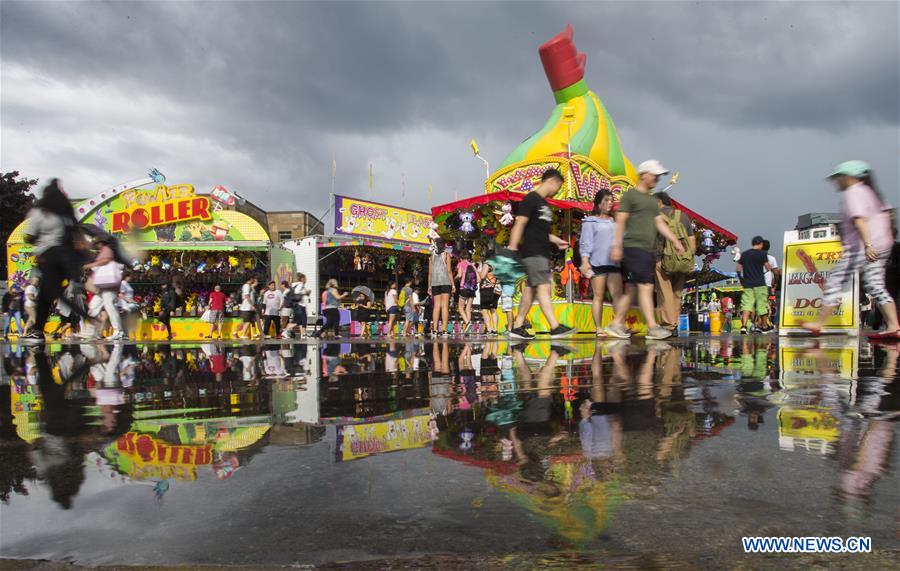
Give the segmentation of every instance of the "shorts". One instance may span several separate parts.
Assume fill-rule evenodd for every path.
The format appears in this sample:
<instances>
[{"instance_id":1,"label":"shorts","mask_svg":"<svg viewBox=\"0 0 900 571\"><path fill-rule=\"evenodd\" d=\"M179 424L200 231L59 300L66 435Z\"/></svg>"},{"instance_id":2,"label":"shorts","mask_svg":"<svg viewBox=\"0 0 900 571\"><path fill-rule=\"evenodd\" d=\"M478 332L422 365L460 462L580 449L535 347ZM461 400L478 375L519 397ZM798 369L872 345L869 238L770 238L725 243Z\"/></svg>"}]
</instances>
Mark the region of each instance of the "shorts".
<instances>
[{"instance_id":1,"label":"shorts","mask_svg":"<svg viewBox=\"0 0 900 571\"><path fill-rule=\"evenodd\" d=\"M493 288L482 288L480 291L480 308L483 309L490 310L497 309L498 299L496 294Z\"/></svg>"},{"instance_id":2,"label":"shorts","mask_svg":"<svg viewBox=\"0 0 900 571\"><path fill-rule=\"evenodd\" d=\"M222 323L224 320L224 310L210 310L209 317L209 323Z\"/></svg>"},{"instance_id":3,"label":"shorts","mask_svg":"<svg viewBox=\"0 0 900 571\"><path fill-rule=\"evenodd\" d=\"M292 311L291 322L301 327L306 327L308 319L307 314L307 310L305 306L295 306Z\"/></svg>"},{"instance_id":4,"label":"shorts","mask_svg":"<svg viewBox=\"0 0 900 571\"><path fill-rule=\"evenodd\" d=\"M540 256L533 256L522 259L521 262L525 270L526 276L526 282L529 287L535 287L551 283L550 259Z\"/></svg>"},{"instance_id":5,"label":"shorts","mask_svg":"<svg viewBox=\"0 0 900 571\"><path fill-rule=\"evenodd\" d=\"M441 285L437 286L432 286L432 296L443 295L449 295L452 291L452 287L449 285Z\"/></svg>"},{"instance_id":6,"label":"shorts","mask_svg":"<svg viewBox=\"0 0 900 571\"><path fill-rule=\"evenodd\" d=\"M388 308L386 312L388 316L393 315L395 316L399 314L399 307L395 305L389 308Z\"/></svg>"},{"instance_id":7,"label":"shorts","mask_svg":"<svg viewBox=\"0 0 900 571\"><path fill-rule=\"evenodd\" d=\"M594 275L597 276L612 274L621 274L622 270L619 266L608 265L596 266L591 266Z\"/></svg>"},{"instance_id":8,"label":"shorts","mask_svg":"<svg viewBox=\"0 0 900 571\"><path fill-rule=\"evenodd\" d=\"M404 310L404 318L407 322L414 323L418 323L418 313L414 311L410 310Z\"/></svg>"},{"instance_id":9,"label":"shorts","mask_svg":"<svg viewBox=\"0 0 900 571\"><path fill-rule=\"evenodd\" d=\"M756 313L761 316L768 314L768 288L765 286L757 286L759 287L745 288L743 290L741 300L741 311L753 311L755 307Z\"/></svg>"},{"instance_id":10,"label":"shorts","mask_svg":"<svg viewBox=\"0 0 900 571\"><path fill-rule=\"evenodd\" d=\"M281 309L279 313L281 317L290 317L292 314L292 309L289 307L285 307Z\"/></svg>"},{"instance_id":11,"label":"shorts","mask_svg":"<svg viewBox=\"0 0 900 571\"><path fill-rule=\"evenodd\" d=\"M624 279L627 283L638 284L655 284L655 276L656 256L655 252L631 247L625 247L623 253L623 257L621 269Z\"/></svg>"},{"instance_id":12,"label":"shorts","mask_svg":"<svg viewBox=\"0 0 900 571\"><path fill-rule=\"evenodd\" d=\"M508 312L513 310L513 295L502 295L500 298L500 307L504 312Z\"/></svg>"},{"instance_id":13,"label":"shorts","mask_svg":"<svg viewBox=\"0 0 900 571\"><path fill-rule=\"evenodd\" d=\"M361 323L367 323L371 321L370 311L366 308L360 308L356 310L356 320Z\"/></svg>"},{"instance_id":14,"label":"shorts","mask_svg":"<svg viewBox=\"0 0 900 571\"><path fill-rule=\"evenodd\" d=\"M239 312L243 323L255 323L256 319L256 311L252 310L243 310Z\"/></svg>"},{"instance_id":15,"label":"shorts","mask_svg":"<svg viewBox=\"0 0 900 571\"><path fill-rule=\"evenodd\" d=\"M474 299L475 295L475 290L466 289L460 288L459 291L459 297L463 299Z\"/></svg>"}]
</instances>

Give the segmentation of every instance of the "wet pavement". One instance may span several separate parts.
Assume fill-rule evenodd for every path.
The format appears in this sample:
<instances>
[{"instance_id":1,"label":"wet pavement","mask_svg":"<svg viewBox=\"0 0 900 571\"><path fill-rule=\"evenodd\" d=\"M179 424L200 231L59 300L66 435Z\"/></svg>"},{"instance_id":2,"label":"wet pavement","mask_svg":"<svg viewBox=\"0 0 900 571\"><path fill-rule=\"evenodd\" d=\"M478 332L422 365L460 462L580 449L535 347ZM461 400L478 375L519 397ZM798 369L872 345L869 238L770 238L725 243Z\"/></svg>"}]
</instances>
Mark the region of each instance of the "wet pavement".
<instances>
[{"instance_id":1,"label":"wet pavement","mask_svg":"<svg viewBox=\"0 0 900 571\"><path fill-rule=\"evenodd\" d=\"M0 557L97 565L323 565L349 561L372 568L499 568L565 567L664 568L778 567L788 562L814 567L897 568L900 525L897 437L900 412L899 347L837 337L808 340L729 336L681 338L665 343L572 339L556 345L539 341L516 347L502 340L180 345L52 345L43 350L3 345L0 412ZM871 536L874 553L865 555L744 555L740 537L747 536Z\"/></svg>"}]
</instances>

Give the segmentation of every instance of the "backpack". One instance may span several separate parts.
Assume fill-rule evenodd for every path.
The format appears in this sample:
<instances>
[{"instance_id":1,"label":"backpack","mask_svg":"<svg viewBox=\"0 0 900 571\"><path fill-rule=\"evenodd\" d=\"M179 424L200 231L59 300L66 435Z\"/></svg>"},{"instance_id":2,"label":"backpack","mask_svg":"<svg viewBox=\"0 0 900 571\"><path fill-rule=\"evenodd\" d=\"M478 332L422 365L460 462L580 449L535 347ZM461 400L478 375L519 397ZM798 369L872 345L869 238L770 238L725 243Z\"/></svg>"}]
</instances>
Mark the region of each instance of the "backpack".
<instances>
[{"instance_id":1,"label":"backpack","mask_svg":"<svg viewBox=\"0 0 900 571\"><path fill-rule=\"evenodd\" d=\"M692 272L695 266L693 252L690 251L690 247L687 230L680 220L680 215L676 212L673 216L663 213L662 215L666 223L669 228L680 242L684 248L684 254L679 255L675 249L674 244L670 241L666 239L661 259L661 264L662 270L668 274L686 274Z\"/></svg>"},{"instance_id":2,"label":"backpack","mask_svg":"<svg viewBox=\"0 0 900 571\"><path fill-rule=\"evenodd\" d=\"M461 282L461 289L464 289L473 291L478 288L478 276L473 264L468 263L464 272L464 276Z\"/></svg>"},{"instance_id":3,"label":"backpack","mask_svg":"<svg viewBox=\"0 0 900 571\"><path fill-rule=\"evenodd\" d=\"M398 306L401 308L405 308L407 303L407 290L406 288L402 288L398 298Z\"/></svg>"}]
</instances>

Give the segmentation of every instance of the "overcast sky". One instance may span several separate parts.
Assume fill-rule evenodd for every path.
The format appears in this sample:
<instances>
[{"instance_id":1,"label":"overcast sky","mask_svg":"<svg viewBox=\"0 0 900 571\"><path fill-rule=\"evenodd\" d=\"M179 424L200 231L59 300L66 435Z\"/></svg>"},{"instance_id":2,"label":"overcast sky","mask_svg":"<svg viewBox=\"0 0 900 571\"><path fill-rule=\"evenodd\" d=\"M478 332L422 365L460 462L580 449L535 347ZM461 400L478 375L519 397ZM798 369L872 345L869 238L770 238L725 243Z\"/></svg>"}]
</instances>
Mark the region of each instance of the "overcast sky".
<instances>
[{"instance_id":1,"label":"overcast sky","mask_svg":"<svg viewBox=\"0 0 900 571\"><path fill-rule=\"evenodd\" d=\"M220 183L269 210L304 209L320 213L328 207L332 156L337 162L336 192L352 196L368 197L368 164L375 164L375 199L419 209L482 192L484 169L467 147L473 136L494 167L519 143L542 127L555 104L537 54L537 47L572 22L578 49L587 54L586 80L615 119L625 153L636 163L652 156L682 175L672 195L740 236L742 247L758 232L778 243L802 212L835 210L837 198L823 178L837 161L859 158L872 162L888 201L900 204L900 10L897 2L688 3L684 2L531 3L71 2L3 2L1 6L0 169L40 178L61 177L71 195L85 196L159 168L171 183L188 182L203 192Z\"/></svg>"}]
</instances>

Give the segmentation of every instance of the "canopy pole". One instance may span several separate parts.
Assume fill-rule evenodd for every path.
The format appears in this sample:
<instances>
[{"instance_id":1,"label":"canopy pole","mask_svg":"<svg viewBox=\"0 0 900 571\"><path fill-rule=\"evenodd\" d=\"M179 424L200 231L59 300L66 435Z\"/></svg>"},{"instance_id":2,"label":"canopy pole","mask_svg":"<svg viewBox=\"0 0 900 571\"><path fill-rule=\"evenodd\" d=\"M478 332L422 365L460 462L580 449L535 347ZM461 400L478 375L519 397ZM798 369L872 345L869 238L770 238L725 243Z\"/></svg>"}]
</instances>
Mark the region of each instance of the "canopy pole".
<instances>
[{"instance_id":1,"label":"canopy pole","mask_svg":"<svg viewBox=\"0 0 900 571\"><path fill-rule=\"evenodd\" d=\"M572 211L568 209L565 211L567 228L567 239L569 251L573 248L572 235ZM569 278L566 288L566 294L567 302L570 304L574 303L574 280ZM564 260L564 269L565 267L565 263L569 260ZM575 262L574 257L573 259L573 265Z\"/></svg>"}]
</instances>

